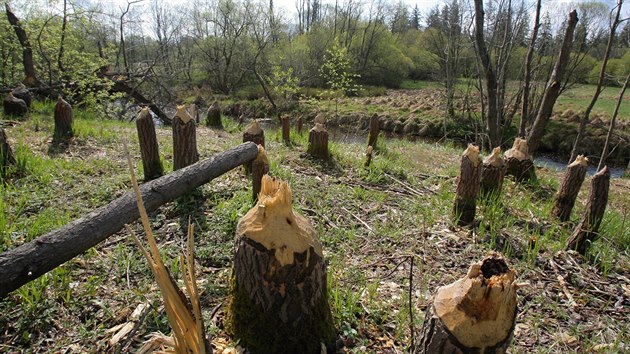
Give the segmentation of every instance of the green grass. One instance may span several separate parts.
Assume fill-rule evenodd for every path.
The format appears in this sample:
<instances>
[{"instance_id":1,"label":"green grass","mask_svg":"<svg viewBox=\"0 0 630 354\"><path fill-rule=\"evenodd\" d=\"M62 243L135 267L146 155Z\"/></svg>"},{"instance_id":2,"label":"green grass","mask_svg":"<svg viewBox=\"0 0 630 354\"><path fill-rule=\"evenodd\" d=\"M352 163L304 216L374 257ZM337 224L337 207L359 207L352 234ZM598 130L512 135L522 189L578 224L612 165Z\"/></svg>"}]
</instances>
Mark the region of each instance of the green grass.
<instances>
[{"instance_id":1,"label":"green grass","mask_svg":"<svg viewBox=\"0 0 630 354\"><path fill-rule=\"evenodd\" d=\"M555 111L562 112L568 109L575 111L584 111L590 103L595 91L596 85L577 85L565 92L560 96L554 108ZM599 97L597 102L594 107L592 114L600 114L608 119L612 116L620 90L618 87L606 87ZM626 94L624 98L624 103L621 104L617 120L626 120L630 119L630 97Z\"/></svg>"}]
</instances>

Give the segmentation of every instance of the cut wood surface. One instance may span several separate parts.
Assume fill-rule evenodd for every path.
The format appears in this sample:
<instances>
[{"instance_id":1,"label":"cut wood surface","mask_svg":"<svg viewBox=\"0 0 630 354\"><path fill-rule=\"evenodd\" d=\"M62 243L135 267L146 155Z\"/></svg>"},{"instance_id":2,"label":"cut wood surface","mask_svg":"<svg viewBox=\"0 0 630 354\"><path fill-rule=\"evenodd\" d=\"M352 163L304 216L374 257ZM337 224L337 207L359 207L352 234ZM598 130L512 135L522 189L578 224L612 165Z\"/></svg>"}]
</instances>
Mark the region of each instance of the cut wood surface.
<instances>
[{"instance_id":1,"label":"cut wood surface","mask_svg":"<svg viewBox=\"0 0 630 354\"><path fill-rule=\"evenodd\" d=\"M380 130L380 121L378 116L375 112L370 119L369 128L368 140L367 145L369 146L376 147L376 145L378 137Z\"/></svg>"},{"instance_id":2,"label":"cut wood surface","mask_svg":"<svg viewBox=\"0 0 630 354\"><path fill-rule=\"evenodd\" d=\"M527 141L520 138L516 138L511 149L507 150L504 156L504 159L507 167L506 174L514 176L515 180L518 182L534 182L536 179L535 169L532 158L529 154Z\"/></svg>"},{"instance_id":3,"label":"cut wood surface","mask_svg":"<svg viewBox=\"0 0 630 354\"><path fill-rule=\"evenodd\" d=\"M196 142L196 124L194 119L188 113L183 105L177 106L177 112L173 120L173 125L172 129L173 133L173 169L177 170L195 163L199 160L199 155Z\"/></svg>"},{"instance_id":4,"label":"cut wood surface","mask_svg":"<svg viewBox=\"0 0 630 354\"><path fill-rule=\"evenodd\" d=\"M243 142L247 142L249 141L253 142L258 145L261 145L264 149L265 145L265 137L264 130L260 126L258 122L254 118L245 128L243 134ZM251 163L245 163L244 166L245 173L247 174L251 173L252 168Z\"/></svg>"},{"instance_id":5,"label":"cut wood surface","mask_svg":"<svg viewBox=\"0 0 630 354\"><path fill-rule=\"evenodd\" d=\"M72 222L61 228L15 248L0 254L0 299L24 284L33 280L96 245L138 218L139 214L133 192L129 192L107 205L95 210L83 217ZM146 209L152 211L161 205L198 187L234 168L255 158L259 150L254 143L247 143L213 156L207 159L142 185L141 190Z\"/></svg>"},{"instance_id":6,"label":"cut wood surface","mask_svg":"<svg viewBox=\"0 0 630 354\"><path fill-rule=\"evenodd\" d=\"M136 119L136 126L138 135L144 174L144 180L147 181L163 176L163 168L159 154L159 148L153 119L148 108L142 108Z\"/></svg>"},{"instance_id":7,"label":"cut wood surface","mask_svg":"<svg viewBox=\"0 0 630 354\"><path fill-rule=\"evenodd\" d=\"M483 161L481 177L481 185L480 194L487 196L493 195L495 196L499 196L501 192L506 169L505 162L500 156L501 150L500 146L493 149L492 154L485 158Z\"/></svg>"},{"instance_id":8,"label":"cut wood surface","mask_svg":"<svg viewBox=\"0 0 630 354\"><path fill-rule=\"evenodd\" d=\"M373 152L373 147L369 145L366 151L366 160L364 165L365 167L369 167L371 163Z\"/></svg>"},{"instance_id":9,"label":"cut wood surface","mask_svg":"<svg viewBox=\"0 0 630 354\"><path fill-rule=\"evenodd\" d=\"M66 140L74 136L72 125L73 125L73 110L71 105L60 96L59 96L56 104L54 110L54 140Z\"/></svg>"},{"instance_id":10,"label":"cut wood surface","mask_svg":"<svg viewBox=\"0 0 630 354\"><path fill-rule=\"evenodd\" d=\"M480 178L482 166L482 162L479 156L479 148L470 144L463 154L461 159L460 172L456 190L456 196L453 211L457 225L467 225L474 221L476 210L476 201L480 188Z\"/></svg>"},{"instance_id":11,"label":"cut wood surface","mask_svg":"<svg viewBox=\"0 0 630 354\"><path fill-rule=\"evenodd\" d=\"M578 155L574 162L568 165L564 178L560 187L555 196L552 212L553 216L564 222L569 220L579 191L585 178L588 166L588 159L582 155Z\"/></svg>"}]
</instances>

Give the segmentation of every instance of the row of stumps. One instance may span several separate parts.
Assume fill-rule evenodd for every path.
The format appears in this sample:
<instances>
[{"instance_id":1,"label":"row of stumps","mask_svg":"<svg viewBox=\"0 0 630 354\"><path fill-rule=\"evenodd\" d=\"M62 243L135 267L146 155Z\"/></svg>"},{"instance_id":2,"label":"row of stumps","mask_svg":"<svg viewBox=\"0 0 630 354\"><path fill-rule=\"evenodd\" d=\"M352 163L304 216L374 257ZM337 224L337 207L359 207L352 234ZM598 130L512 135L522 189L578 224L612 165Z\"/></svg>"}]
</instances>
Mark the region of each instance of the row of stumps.
<instances>
[{"instance_id":1,"label":"row of stumps","mask_svg":"<svg viewBox=\"0 0 630 354\"><path fill-rule=\"evenodd\" d=\"M470 144L462 156L453 211L456 223L463 226L474 222L478 197L499 199L505 174L512 175L517 182L532 182L536 180L535 170L532 159L527 150L527 144L525 140L517 138L512 148L505 153L505 161L500 156L500 148L495 148L490 156L482 161L479 155L479 148ZM610 180L610 170L605 167L592 177L587 204L581 220L574 230L566 245L566 250L575 250L582 254L586 253L590 245L598 236L598 231L607 205ZM573 163L569 164L561 185L555 196L551 215L562 222L568 221L587 171L588 161L586 157L579 155Z\"/></svg>"}]
</instances>

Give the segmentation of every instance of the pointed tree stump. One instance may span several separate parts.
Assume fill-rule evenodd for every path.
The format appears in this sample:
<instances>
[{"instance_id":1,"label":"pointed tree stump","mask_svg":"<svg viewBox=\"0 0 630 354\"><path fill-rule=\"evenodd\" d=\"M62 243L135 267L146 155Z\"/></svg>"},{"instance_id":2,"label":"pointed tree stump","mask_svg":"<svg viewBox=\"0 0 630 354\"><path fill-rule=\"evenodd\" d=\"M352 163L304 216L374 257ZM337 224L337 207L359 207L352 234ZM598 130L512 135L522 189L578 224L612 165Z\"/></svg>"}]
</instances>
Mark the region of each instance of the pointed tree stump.
<instances>
[{"instance_id":1,"label":"pointed tree stump","mask_svg":"<svg viewBox=\"0 0 630 354\"><path fill-rule=\"evenodd\" d=\"M72 126L73 122L73 110L71 105L67 102L60 96L59 96L56 104L54 110L54 133L53 140L64 141L72 138L74 134Z\"/></svg>"},{"instance_id":2,"label":"pointed tree stump","mask_svg":"<svg viewBox=\"0 0 630 354\"><path fill-rule=\"evenodd\" d=\"M256 158L252 163L252 199L255 204L258 200L258 197L261 190L262 180L264 175L268 174L269 170L269 162L264 148L262 145L258 145L258 154Z\"/></svg>"},{"instance_id":3,"label":"pointed tree stump","mask_svg":"<svg viewBox=\"0 0 630 354\"><path fill-rule=\"evenodd\" d=\"M153 118L148 108L145 107L141 109L136 119L136 125L138 134L139 142L144 174L144 180L147 181L163 176L163 167L160 160L158 143Z\"/></svg>"},{"instance_id":4,"label":"pointed tree stump","mask_svg":"<svg viewBox=\"0 0 630 354\"><path fill-rule=\"evenodd\" d=\"M264 149L265 145L265 138L264 131L256 120L254 120L248 124L243 133L243 142L251 141L257 144L262 146ZM251 163L246 163L244 166L245 173L247 174L251 173L251 167L252 169Z\"/></svg>"},{"instance_id":5,"label":"pointed tree stump","mask_svg":"<svg viewBox=\"0 0 630 354\"><path fill-rule=\"evenodd\" d=\"M314 127L310 130L309 134L309 138L307 152L310 155L316 158L327 160L331 157L328 148L328 133L322 124L316 123Z\"/></svg>"},{"instance_id":6,"label":"pointed tree stump","mask_svg":"<svg viewBox=\"0 0 630 354\"><path fill-rule=\"evenodd\" d=\"M214 101L212 105L208 108L206 120L206 125L209 127L219 129L223 129L223 127L221 119L221 112L220 107L218 101Z\"/></svg>"},{"instance_id":7,"label":"pointed tree stump","mask_svg":"<svg viewBox=\"0 0 630 354\"><path fill-rule=\"evenodd\" d=\"M480 192L482 196L499 198L501 192L504 178L506 171L506 167L504 161L500 156L501 148L497 147L493 149L492 154L484 159L483 162L481 176L481 187Z\"/></svg>"},{"instance_id":8,"label":"pointed tree stump","mask_svg":"<svg viewBox=\"0 0 630 354\"><path fill-rule=\"evenodd\" d=\"M301 135L303 131L303 118L304 117L300 116L297 121L297 131L299 135ZM629 166L630 168L630 165Z\"/></svg>"},{"instance_id":9,"label":"pointed tree stump","mask_svg":"<svg viewBox=\"0 0 630 354\"><path fill-rule=\"evenodd\" d=\"M476 214L476 201L480 188L480 178L482 167L482 162L479 156L479 148L470 144L462 156L460 167L460 174L457 185L456 192L456 196L453 210L455 221L458 225L467 225L473 222Z\"/></svg>"},{"instance_id":10,"label":"pointed tree stump","mask_svg":"<svg viewBox=\"0 0 630 354\"><path fill-rule=\"evenodd\" d=\"M523 182L527 183L536 181L535 167L531 156L529 155L527 141L524 139L516 138L513 144L513 147L507 151L504 156L507 168L506 175L512 175L517 182Z\"/></svg>"},{"instance_id":11,"label":"pointed tree stump","mask_svg":"<svg viewBox=\"0 0 630 354\"><path fill-rule=\"evenodd\" d=\"M290 122L289 117L286 116L281 118L282 128L282 136L283 142L287 145L291 144L290 143Z\"/></svg>"},{"instance_id":12,"label":"pointed tree stump","mask_svg":"<svg viewBox=\"0 0 630 354\"><path fill-rule=\"evenodd\" d=\"M5 97L3 101L3 110L5 115L10 116L15 116L22 117L26 115L28 111L28 107L25 101L21 99L15 97L11 91Z\"/></svg>"},{"instance_id":13,"label":"pointed tree stump","mask_svg":"<svg viewBox=\"0 0 630 354\"><path fill-rule=\"evenodd\" d=\"M184 106L182 105L177 106L177 112L173 119L173 169L178 170L195 163L199 160L199 156L196 143L196 125L194 119L186 111Z\"/></svg>"},{"instance_id":14,"label":"pointed tree stump","mask_svg":"<svg viewBox=\"0 0 630 354\"><path fill-rule=\"evenodd\" d=\"M273 179L266 175L263 179L259 202L238 223L236 234L236 251L230 285L230 294L226 318L226 328L245 347L254 353L320 353L322 343L329 347L333 344L335 332L328 300L326 265L323 256L322 247L315 230L307 219L293 211L291 203L291 191L287 183Z\"/></svg>"},{"instance_id":15,"label":"pointed tree stump","mask_svg":"<svg viewBox=\"0 0 630 354\"><path fill-rule=\"evenodd\" d=\"M556 194L552 211L552 215L561 221L564 222L569 220L579 191L585 178L588 166L588 159L582 155L578 155L574 162L568 165L564 178L559 190Z\"/></svg>"},{"instance_id":16,"label":"pointed tree stump","mask_svg":"<svg viewBox=\"0 0 630 354\"><path fill-rule=\"evenodd\" d=\"M378 137L380 130L380 121L378 116L375 112L370 119L369 130L368 140L367 145L369 146L376 147L376 145Z\"/></svg>"},{"instance_id":17,"label":"pointed tree stump","mask_svg":"<svg viewBox=\"0 0 630 354\"><path fill-rule=\"evenodd\" d=\"M313 122L315 124L320 124L323 126L325 126L327 122L327 119L325 114L324 113L320 113L318 114L317 114Z\"/></svg>"},{"instance_id":18,"label":"pointed tree stump","mask_svg":"<svg viewBox=\"0 0 630 354\"><path fill-rule=\"evenodd\" d=\"M5 132L3 128L0 128L0 176L4 177L6 175L6 171L9 165L13 165L16 161L11 148L9 144L8 139Z\"/></svg>"},{"instance_id":19,"label":"pointed tree stump","mask_svg":"<svg viewBox=\"0 0 630 354\"><path fill-rule=\"evenodd\" d=\"M598 232L607 205L610 179L610 172L607 166L605 167L592 177L588 201L581 221L576 227L572 235L569 239L566 250L575 250L581 254L585 254L590 246L599 236Z\"/></svg>"},{"instance_id":20,"label":"pointed tree stump","mask_svg":"<svg viewBox=\"0 0 630 354\"><path fill-rule=\"evenodd\" d=\"M29 90L22 84L20 84L17 88L13 89L12 92L13 96L19 99L22 99L26 104L29 109L32 105L32 96Z\"/></svg>"},{"instance_id":21,"label":"pointed tree stump","mask_svg":"<svg viewBox=\"0 0 630 354\"><path fill-rule=\"evenodd\" d=\"M471 265L466 276L449 285L440 287L428 307L417 352L425 354L460 353L505 353L512 337L517 311L515 271L509 268L502 256L492 253L482 261Z\"/></svg>"},{"instance_id":22,"label":"pointed tree stump","mask_svg":"<svg viewBox=\"0 0 630 354\"><path fill-rule=\"evenodd\" d=\"M200 121L198 108L196 104L194 103L192 103L189 107L188 111L190 116L194 119L196 124L198 124Z\"/></svg>"},{"instance_id":23,"label":"pointed tree stump","mask_svg":"<svg viewBox=\"0 0 630 354\"><path fill-rule=\"evenodd\" d=\"M373 147L372 146L368 146L366 153L366 160L364 166L365 168L369 167L371 163L373 151Z\"/></svg>"}]
</instances>

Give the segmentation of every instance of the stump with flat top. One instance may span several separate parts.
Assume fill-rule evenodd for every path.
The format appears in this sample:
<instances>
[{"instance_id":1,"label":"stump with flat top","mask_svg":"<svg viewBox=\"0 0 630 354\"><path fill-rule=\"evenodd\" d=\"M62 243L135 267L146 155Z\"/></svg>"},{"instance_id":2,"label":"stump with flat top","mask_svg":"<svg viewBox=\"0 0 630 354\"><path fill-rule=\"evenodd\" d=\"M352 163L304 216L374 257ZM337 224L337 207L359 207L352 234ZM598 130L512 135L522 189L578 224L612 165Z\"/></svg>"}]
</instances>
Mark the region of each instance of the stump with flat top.
<instances>
[{"instance_id":1,"label":"stump with flat top","mask_svg":"<svg viewBox=\"0 0 630 354\"><path fill-rule=\"evenodd\" d=\"M59 96L56 104L54 110L54 135L53 140L66 140L71 138L74 134L72 126L73 124L73 109L71 105L60 96Z\"/></svg>"},{"instance_id":2,"label":"stump with flat top","mask_svg":"<svg viewBox=\"0 0 630 354\"><path fill-rule=\"evenodd\" d=\"M0 128L0 176L5 176L5 172L8 166L16 163L15 159L11 148L9 144L8 139L5 132L3 128Z\"/></svg>"},{"instance_id":3,"label":"stump with flat top","mask_svg":"<svg viewBox=\"0 0 630 354\"><path fill-rule=\"evenodd\" d=\"M482 166L482 162L479 156L479 148L470 144L462 156L460 167L460 174L457 185L456 192L456 196L453 210L455 221L458 225L466 225L471 224L474 220L476 212L476 201L480 188L480 178Z\"/></svg>"},{"instance_id":4,"label":"stump with flat top","mask_svg":"<svg viewBox=\"0 0 630 354\"><path fill-rule=\"evenodd\" d=\"M566 249L576 251L583 255L586 253L590 246L599 236L599 228L607 205L610 179L610 172L607 166L606 166L592 177L588 201L584 213L580 222L576 227L571 237L569 238Z\"/></svg>"},{"instance_id":5,"label":"stump with flat top","mask_svg":"<svg viewBox=\"0 0 630 354\"><path fill-rule=\"evenodd\" d=\"M327 273L321 244L315 230L307 218L293 211L291 203L291 191L288 184L265 175L262 181L262 187L257 205L238 221L236 235L236 248L230 284L229 297L225 321L227 329L240 344L254 353L321 353L323 345L330 348L334 341L335 330L328 300Z\"/></svg>"},{"instance_id":6,"label":"stump with flat top","mask_svg":"<svg viewBox=\"0 0 630 354\"><path fill-rule=\"evenodd\" d=\"M327 122L326 114L322 113L318 113L314 119L313 123L316 124L320 124L323 126L325 126Z\"/></svg>"},{"instance_id":7,"label":"stump with flat top","mask_svg":"<svg viewBox=\"0 0 630 354\"><path fill-rule=\"evenodd\" d=\"M173 119L172 127L173 135L173 169L178 170L195 163L199 160L199 156L196 143L196 125L194 119L188 113L183 105L177 106L177 111Z\"/></svg>"},{"instance_id":8,"label":"stump with flat top","mask_svg":"<svg viewBox=\"0 0 630 354\"><path fill-rule=\"evenodd\" d=\"M223 129L223 127L221 119L221 112L220 107L218 101L214 101L213 103L208 109L206 116L206 125L209 127L219 129Z\"/></svg>"},{"instance_id":9,"label":"stump with flat top","mask_svg":"<svg viewBox=\"0 0 630 354\"><path fill-rule=\"evenodd\" d=\"M535 167L531 156L529 155L527 141L524 139L516 138L513 144L513 147L505 153L504 157L507 169L506 174L514 176L515 180L518 182L522 182L527 183L536 181Z\"/></svg>"},{"instance_id":10,"label":"stump with flat top","mask_svg":"<svg viewBox=\"0 0 630 354\"><path fill-rule=\"evenodd\" d=\"M28 107L25 101L21 99L14 96L12 92L9 92L5 97L3 101L3 110L5 115L10 116L15 116L22 117L26 115L28 111Z\"/></svg>"},{"instance_id":11,"label":"stump with flat top","mask_svg":"<svg viewBox=\"0 0 630 354\"><path fill-rule=\"evenodd\" d=\"M313 157L325 160L327 160L331 157L328 148L328 133L322 124L316 123L314 127L309 131L309 137L308 144L307 153Z\"/></svg>"},{"instance_id":12,"label":"stump with flat top","mask_svg":"<svg viewBox=\"0 0 630 354\"><path fill-rule=\"evenodd\" d=\"M288 145L290 144L290 122L289 117L285 116L281 118L282 134L282 139L285 144Z\"/></svg>"},{"instance_id":13,"label":"stump with flat top","mask_svg":"<svg viewBox=\"0 0 630 354\"><path fill-rule=\"evenodd\" d=\"M569 164L560 188L555 196L554 203L552 210L552 216L556 217L560 221L564 222L569 220L578 194L582 184L585 178L588 166L588 159L582 155L578 155L573 163Z\"/></svg>"},{"instance_id":14,"label":"stump with flat top","mask_svg":"<svg viewBox=\"0 0 630 354\"><path fill-rule=\"evenodd\" d=\"M376 147L376 145L378 137L380 130L380 121L378 116L375 112L370 119L369 128L368 140L367 145L369 146Z\"/></svg>"},{"instance_id":15,"label":"stump with flat top","mask_svg":"<svg viewBox=\"0 0 630 354\"><path fill-rule=\"evenodd\" d=\"M504 178L506 170L506 167L504 161L500 156L501 148L497 147L493 149L492 154L485 158L483 161L481 176L481 185L480 192L482 196L493 197L497 198L501 193Z\"/></svg>"},{"instance_id":16,"label":"stump with flat top","mask_svg":"<svg viewBox=\"0 0 630 354\"><path fill-rule=\"evenodd\" d=\"M252 162L252 199L255 204L258 200L258 197L261 190L262 179L269 171L269 162L264 148L262 145L258 145L258 154L256 158Z\"/></svg>"},{"instance_id":17,"label":"stump with flat top","mask_svg":"<svg viewBox=\"0 0 630 354\"><path fill-rule=\"evenodd\" d=\"M136 125L139 141L140 150L144 174L144 180L147 181L163 176L163 166L159 154L159 150L155 127L152 115L147 107L141 109L136 119Z\"/></svg>"},{"instance_id":18,"label":"stump with flat top","mask_svg":"<svg viewBox=\"0 0 630 354\"><path fill-rule=\"evenodd\" d=\"M264 149L265 145L265 137L264 130L260 126L258 122L254 119L247 125L243 133L243 142L247 142L249 141L253 142L258 145L261 145ZM250 162L244 165L245 174L250 174L252 166Z\"/></svg>"},{"instance_id":19,"label":"stump with flat top","mask_svg":"<svg viewBox=\"0 0 630 354\"><path fill-rule=\"evenodd\" d=\"M448 285L438 288L436 295L428 306L419 344L415 352L426 354L459 353L505 353L511 341L516 318L517 308L515 271L510 269L501 255L494 253L479 262L472 264L464 277Z\"/></svg>"}]
</instances>

